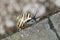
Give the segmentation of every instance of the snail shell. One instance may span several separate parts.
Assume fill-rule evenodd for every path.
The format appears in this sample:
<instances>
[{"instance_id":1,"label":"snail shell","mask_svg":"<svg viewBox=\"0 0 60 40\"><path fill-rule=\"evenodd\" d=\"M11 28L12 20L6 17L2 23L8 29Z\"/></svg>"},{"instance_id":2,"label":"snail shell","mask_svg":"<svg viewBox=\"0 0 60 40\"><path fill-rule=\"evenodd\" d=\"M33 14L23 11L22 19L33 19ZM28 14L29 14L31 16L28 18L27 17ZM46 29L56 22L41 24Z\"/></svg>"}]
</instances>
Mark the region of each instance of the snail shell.
<instances>
[{"instance_id":1,"label":"snail shell","mask_svg":"<svg viewBox=\"0 0 60 40\"><path fill-rule=\"evenodd\" d=\"M24 27L27 23L28 20L32 19L32 15L28 13L24 13L20 14L17 18L17 22L18 28L24 28Z\"/></svg>"}]
</instances>

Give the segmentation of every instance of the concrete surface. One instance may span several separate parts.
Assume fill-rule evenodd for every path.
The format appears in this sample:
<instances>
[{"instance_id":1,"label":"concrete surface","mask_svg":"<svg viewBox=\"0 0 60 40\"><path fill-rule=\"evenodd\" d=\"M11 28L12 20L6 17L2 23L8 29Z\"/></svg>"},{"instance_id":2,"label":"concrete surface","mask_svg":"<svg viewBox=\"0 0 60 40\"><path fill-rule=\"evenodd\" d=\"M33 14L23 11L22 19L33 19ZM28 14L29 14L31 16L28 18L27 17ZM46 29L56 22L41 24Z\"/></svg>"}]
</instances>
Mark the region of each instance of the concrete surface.
<instances>
[{"instance_id":1,"label":"concrete surface","mask_svg":"<svg viewBox=\"0 0 60 40\"><path fill-rule=\"evenodd\" d=\"M60 36L60 12L58 12L58 13L50 17L51 20L54 26L54 27L56 30L59 36Z\"/></svg>"},{"instance_id":2,"label":"concrete surface","mask_svg":"<svg viewBox=\"0 0 60 40\"><path fill-rule=\"evenodd\" d=\"M35 25L32 26L18 32L2 40L58 40L55 33L51 30L49 24L48 23L48 19L45 19Z\"/></svg>"},{"instance_id":3,"label":"concrete surface","mask_svg":"<svg viewBox=\"0 0 60 40\"><path fill-rule=\"evenodd\" d=\"M0 40L60 40L60 0L0 0ZM22 11L24 12L22 13L29 12L34 16L36 13L36 16L41 18L41 21L40 19L39 23L33 25L27 28L23 29L20 31L18 31L16 27L17 27L16 24L16 18L21 12Z\"/></svg>"}]
</instances>

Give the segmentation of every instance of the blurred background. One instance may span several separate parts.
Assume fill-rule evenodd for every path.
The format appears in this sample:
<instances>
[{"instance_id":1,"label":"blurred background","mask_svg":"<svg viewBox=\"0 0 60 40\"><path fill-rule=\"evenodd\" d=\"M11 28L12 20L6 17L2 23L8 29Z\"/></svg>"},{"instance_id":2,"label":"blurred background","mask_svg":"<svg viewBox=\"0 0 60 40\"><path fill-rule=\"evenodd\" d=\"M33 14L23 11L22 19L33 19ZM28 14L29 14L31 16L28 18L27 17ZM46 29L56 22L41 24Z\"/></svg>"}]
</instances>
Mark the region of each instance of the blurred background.
<instances>
[{"instance_id":1,"label":"blurred background","mask_svg":"<svg viewBox=\"0 0 60 40\"><path fill-rule=\"evenodd\" d=\"M18 30L16 27L17 27L16 22L16 17L21 13L25 13L29 12L34 16L37 18L38 17L43 17L41 16L46 15L50 12L54 12L55 10L59 10L60 6L60 0L0 0L0 39L3 38L4 38L11 35L12 34L16 33ZM36 15L35 16L35 14L36 14ZM23 35L22 34L22 36L23 36Z\"/></svg>"}]
</instances>

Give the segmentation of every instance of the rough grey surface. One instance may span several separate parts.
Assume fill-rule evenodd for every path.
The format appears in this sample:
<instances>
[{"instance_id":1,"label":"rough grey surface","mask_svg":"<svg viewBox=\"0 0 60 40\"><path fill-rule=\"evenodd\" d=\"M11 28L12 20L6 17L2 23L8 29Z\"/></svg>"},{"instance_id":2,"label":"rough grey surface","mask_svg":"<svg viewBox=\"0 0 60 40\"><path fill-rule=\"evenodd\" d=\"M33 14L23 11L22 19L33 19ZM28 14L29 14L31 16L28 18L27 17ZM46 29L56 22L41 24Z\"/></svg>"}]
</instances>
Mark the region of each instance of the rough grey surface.
<instances>
[{"instance_id":1,"label":"rough grey surface","mask_svg":"<svg viewBox=\"0 0 60 40\"><path fill-rule=\"evenodd\" d=\"M50 17L51 20L53 24L55 29L56 29L59 36L60 36L60 12L58 12L58 13Z\"/></svg>"},{"instance_id":2,"label":"rough grey surface","mask_svg":"<svg viewBox=\"0 0 60 40\"><path fill-rule=\"evenodd\" d=\"M7 37L1 40L13 40L9 37L11 36Z\"/></svg>"},{"instance_id":3,"label":"rough grey surface","mask_svg":"<svg viewBox=\"0 0 60 40\"><path fill-rule=\"evenodd\" d=\"M49 24L48 23L48 19L45 19L35 25L32 26L18 32L10 36L11 39L14 40L58 40L55 33L51 30ZM5 40L8 39L7 37ZM10 39L9 38L9 40L10 40Z\"/></svg>"},{"instance_id":4,"label":"rough grey surface","mask_svg":"<svg viewBox=\"0 0 60 40\"><path fill-rule=\"evenodd\" d=\"M60 40L60 0L0 0L0 39L5 40ZM21 12L22 10L24 14L27 10L27 12L30 11L32 15L39 14L35 16L42 18L41 19L39 22L39 23L36 24L22 30L18 32L16 31L18 31L16 27L16 18ZM10 35L11 34L13 35Z\"/></svg>"}]
</instances>

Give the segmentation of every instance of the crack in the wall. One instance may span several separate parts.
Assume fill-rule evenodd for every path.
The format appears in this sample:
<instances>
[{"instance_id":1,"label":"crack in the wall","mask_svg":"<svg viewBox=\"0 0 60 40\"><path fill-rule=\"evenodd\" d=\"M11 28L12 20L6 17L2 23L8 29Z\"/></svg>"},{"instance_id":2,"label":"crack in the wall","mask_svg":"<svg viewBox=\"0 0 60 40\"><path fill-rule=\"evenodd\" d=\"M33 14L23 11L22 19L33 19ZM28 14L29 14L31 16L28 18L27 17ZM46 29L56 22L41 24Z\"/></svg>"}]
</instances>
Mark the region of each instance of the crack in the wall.
<instances>
[{"instance_id":1,"label":"crack in the wall","mask_svg":"<svg viewBox=\"0 0 60 40\"><path fill-rule=\"evenodd\" d=\"M56 35L58 40L60 40L60 37L57 32L56 29L55 29L53 24L51 20L50 21L50 17L48 17L49 24L50 28Z\"/></svg>"},{"instance_id":2,"label":"crack in the wall","mask_svg":"<svg viewBox=\"0 0 60 40\"><path fill-rule=\"evenodd\" d=\"M60 13L60 10L55 10L54 12L50 10L49 11L51 12L48 12L48 15L41 18L40 21L46 18L48 18L50 28L56 35L58 40L60 40L60 36L58 34L56 29L55 29L53 24L51 20L50 21L50 16L57 14L59 11Z\"/></svg>"},{"instance_id":3,"label":"crack in the wall","mask_svg":"<svg viewBox=\"0 0 60 40\"><path fill-rule=\"evenodd\" d=\"M60 36L58 34L56 29L55 29L53 24L50 18L50 16L51 16L58 13L59 11L60 13L60 10L55 10L54 12L48 9L48 10L52 12L49 12L47 17L49 22L48 22L51 30L56 34L58 40L60 40Z\"/></svg>"}]
</instances>

